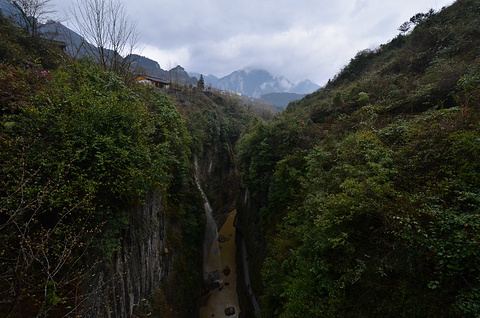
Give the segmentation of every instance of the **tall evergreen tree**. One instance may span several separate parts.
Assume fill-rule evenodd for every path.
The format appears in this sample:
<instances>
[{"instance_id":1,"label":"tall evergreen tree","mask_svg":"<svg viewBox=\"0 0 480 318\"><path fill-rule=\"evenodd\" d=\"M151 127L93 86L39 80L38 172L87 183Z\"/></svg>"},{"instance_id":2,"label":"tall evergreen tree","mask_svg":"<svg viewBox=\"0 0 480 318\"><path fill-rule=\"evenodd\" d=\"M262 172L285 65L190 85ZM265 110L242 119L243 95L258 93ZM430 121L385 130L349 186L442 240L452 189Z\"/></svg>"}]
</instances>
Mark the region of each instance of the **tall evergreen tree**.
<instances>
[{"instance_id":1,"label":"tall evergreen tree","mask_svg":"<svg viewBox=\"0 0 480 318\"><path fill-rule=\"evenodd\" d=\"M201 73L200 77L199 81L198 79L197 87L202 90L204 90L204 86L205 86L203 75Z\"/></svg>"}]
</instances>

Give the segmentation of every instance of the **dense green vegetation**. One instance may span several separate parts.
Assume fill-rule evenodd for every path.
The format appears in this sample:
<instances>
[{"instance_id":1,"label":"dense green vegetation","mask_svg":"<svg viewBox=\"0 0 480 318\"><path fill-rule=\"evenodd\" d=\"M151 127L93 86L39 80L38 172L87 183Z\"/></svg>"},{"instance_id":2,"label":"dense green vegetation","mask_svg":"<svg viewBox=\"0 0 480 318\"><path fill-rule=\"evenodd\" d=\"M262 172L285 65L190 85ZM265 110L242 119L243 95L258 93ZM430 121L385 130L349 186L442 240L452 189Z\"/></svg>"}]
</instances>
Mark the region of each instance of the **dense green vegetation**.
<instances>
[{"instance_id":1,"label":"dense green vegetation","mask_svg":"<svg viewBox=\"0 0 480 318\"><path fill-rule=\"evenodd\" d=\"M479 1L461 0L437 13L431 12L418 21L411 34L401 35L375 50L362 51L324 88L289 106L282 116L269 123L256 122L238 145L242 180L259 206L260 227L267 240L262 269L262 285L253 286L261 296L262 317L478 317L480 313L480 218L480 63Z\"/></svg>"},{"instance_id":2,"label":"dense green vegetation","mask_svg":"<svg viewBox=\"0 0 480 318\"><path fill-rule=\"evenodd\" d=\"M133 210L143 202L148 193L156 192L163 197L162 205L174 231L170 231L167 238L175 252L174 268L184 276L172 286L167 279L169 295L152 307L175 303L179 305L176 311L184 317L196 311L197 286L199 281L197 255L197 247L203 236L201 200L190 176L190 138L184 121L171 100L159 91L141 86L127 86L124 79L111 72L102 70L89 60L76 61L66 57L56 45L24 34L2 17L0 28L1 39L0 82L1 117L0 122L0 292L2 316L24 317L48 314L54 316L81 312L89 292L87 275L94 277L98 263L107 263L120 248L123 233L128 229Z\"/></svg>"},{"instance_id":3,"label":"dense green vegetation","mask_svg":"<svg viewBox=\"0 0 480 318\"><path fill-rule=\"evenodd\" d=\"M149 240L149 232L155 224L139 223L138 213L151 197L161 197L161 213L166 218L160 232L166 232L162 242L162 269L165 274L148 297L135 306L135 313L158 317L191 317L197 314L201 287L201 266L204 219L203 202L194 181L195 170L201 177L202 185L218 215L233 208L239 190L238 175L235 164L235 148L237 141L256 112L263 116L272 117L271 111L235 97L180 85L169 91L163 91L134 83L128 75L123 77L102 68L90 59L74 60L62 52L60 43L50 42L26 33L12 26L8 20L0 16L0 181L0 311L5 317L89 315L89 305L102 314L118 315L114 308L122 305L119 295L114 269L131 256L122 254L141 240ZM141 255L142 251L129 250L136 255ZM148 263L148 259L136 263Z\"/></svg>"},{"instance_id":4,"label":"dense green vegetation","mask_svg":"<svg viewBox=\"0 0 480 318\"><path fill-rule=\"evenodd\" d=\"M197 166L202 186L217 217L234 209L240 190L238 173L236 165L236 145L240 136L244 133L252 119L260 117L269 119L273 117L273 111L269 106L259 103L250 101L234 94L229 95L209 90L205 91L197 87L191 88L184 85L180 91L166 91L174 102L178 110L186 120L186 126L191 138L191 147Z\"/></svg>"}]
</instances>

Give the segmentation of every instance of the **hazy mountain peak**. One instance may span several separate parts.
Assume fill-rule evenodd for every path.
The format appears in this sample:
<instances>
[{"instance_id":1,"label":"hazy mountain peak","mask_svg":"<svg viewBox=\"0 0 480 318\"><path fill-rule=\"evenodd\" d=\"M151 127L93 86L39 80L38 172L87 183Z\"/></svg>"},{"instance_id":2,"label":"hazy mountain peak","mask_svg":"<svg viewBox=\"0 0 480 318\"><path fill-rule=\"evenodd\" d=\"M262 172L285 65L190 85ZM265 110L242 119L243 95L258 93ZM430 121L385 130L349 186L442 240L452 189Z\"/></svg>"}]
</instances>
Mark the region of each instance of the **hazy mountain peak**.
<instances>
[{"instance_id":1,"label":"hazy mountain peak","mask_svg":"<svg viewBox=\"0 0 480 318\"><path fill-rule=\"evenodd\" d=\"M271 93L281 93L285 92L290 93L305 94L310 93L321 87L308 80L303 81L298 84L293 83L283 76L274 76L267 71L261 69L248 67L231 73L231 74L218 80L216 87L220 89L234 91L249 96L258 98L263 95Z\"/></svg>"}]
</instances>

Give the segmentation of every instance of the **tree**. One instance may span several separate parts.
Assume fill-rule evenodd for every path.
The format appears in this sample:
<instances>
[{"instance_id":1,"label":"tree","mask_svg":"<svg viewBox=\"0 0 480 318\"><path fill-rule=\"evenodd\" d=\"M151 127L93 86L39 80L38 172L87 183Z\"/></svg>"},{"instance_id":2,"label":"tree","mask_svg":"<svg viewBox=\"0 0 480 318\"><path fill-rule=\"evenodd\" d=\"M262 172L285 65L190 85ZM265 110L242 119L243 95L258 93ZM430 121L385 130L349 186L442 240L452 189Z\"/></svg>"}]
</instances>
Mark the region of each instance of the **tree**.
<instances>
[{"instance_id":1,"label":"tree","mask_svg":"<svg viewBox=\"0 0 480 318\"><path fill-rule=\"evenodd\" d=\"M205 84L204 79L202 74L201 73L200 78L198 81L197 86L200 90L204 90L205 86Z\"/></svg>"},{"instance_id":2,"label":"tree","mask_svg":"<svg viewBox=\"0 0 480 318\"><path fill-rule=\"evenodd\" d=\"M404 22L398 29L401 32L405 35L411 28L412 23L409 21Z\"/></svg>"},{"instance_id":3,"label":"tree","mask_svg":"<svg viewBox=\"0 0 480 318\"><path fill-rule=\"evenodd\" d=\"M412 26L414 26L418 25L424 21L435 15L435 10L431 9L426 13L418 13L411 17L409 21L404 22L398 29L401 32L405 35L407 33L411 30Z\"/></svg>"},{"instance_id":4,"label":"tree","mask_svg":"<svg viewBox=\"0 0 480 318\"><path fill-rule=\"evenodd\" d=\"M46 17L54 11L50 9L50 0L12 0L12 4L20 11L21 18L24 23L24 28L33 36L38 33L38 21L41 19Z\"/></svg>"},{"instance_id":5,"label":"tree","mask_svg":"<svg viewBox=\"0 0 480 318\"><path fill-rule=\"evenodd\" d=\"M128 72L132 61L130 58L122 58L131 54L138 44L139 34L137 31L137 24L127 16L124 4L116 0L77 0L71 5L70 9L75 25L76 31L84 37L87 42L95 46L85 45L91 52L89 52L100 64L105 69L109 69L121 74Z\"/></svg>"},{"instance_id":6,"label":"tree","mask_svg":"<svg viewBox=\"0 0 480 318\"><path fill-rule=\"evenodd\" d=\"M417 25L435 15L435 11L432 9L431 9L426 13L418 13L415 15L411 17L410 22L416 25Z\"/></svg>"}]
</instances>

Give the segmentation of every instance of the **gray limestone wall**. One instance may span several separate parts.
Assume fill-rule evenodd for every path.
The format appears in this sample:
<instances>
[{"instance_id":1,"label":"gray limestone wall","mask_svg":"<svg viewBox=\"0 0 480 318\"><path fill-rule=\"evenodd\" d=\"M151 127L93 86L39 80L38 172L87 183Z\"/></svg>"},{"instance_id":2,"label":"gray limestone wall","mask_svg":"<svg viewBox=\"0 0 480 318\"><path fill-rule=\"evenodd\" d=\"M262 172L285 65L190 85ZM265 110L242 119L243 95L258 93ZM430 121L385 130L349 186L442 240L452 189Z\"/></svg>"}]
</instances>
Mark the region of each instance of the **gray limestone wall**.
<instances>
[{"instance_id":1,"label":"gray limestone wall","mask_svg":"<svg viewBox=\"0 0 480 318\"><path fill-rule=\"evenodd\" d=\"M162 280L167 277L172 268L173 258L169 250L167 240L168 220L162 207L162 198L160 194L152 192L146 196L144 204L133 209L131 214L128 228L123 234L120 251L114 254L112 260L99 261L92 276L92 280L89 284L90 296L88 300L88 317L130 317L137 312L148 312L149 306L148 302L154 290L160 287Z\"/></svg>"}]
</instances>

